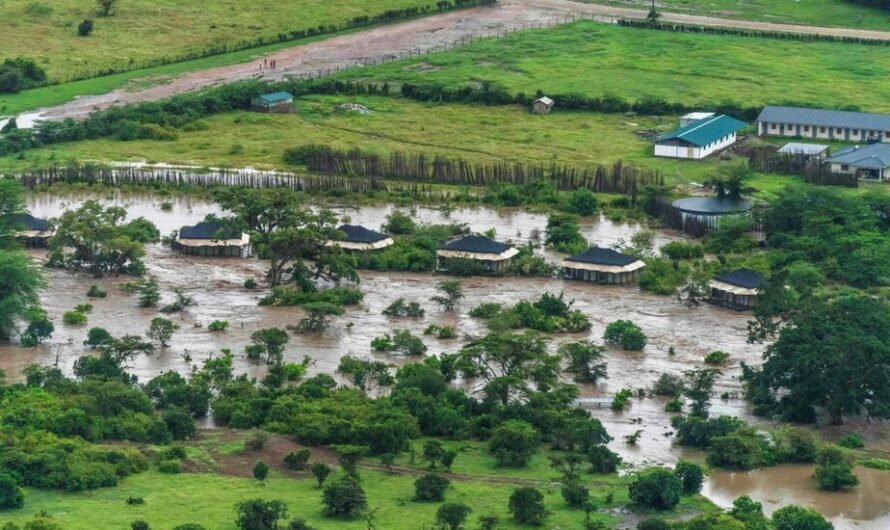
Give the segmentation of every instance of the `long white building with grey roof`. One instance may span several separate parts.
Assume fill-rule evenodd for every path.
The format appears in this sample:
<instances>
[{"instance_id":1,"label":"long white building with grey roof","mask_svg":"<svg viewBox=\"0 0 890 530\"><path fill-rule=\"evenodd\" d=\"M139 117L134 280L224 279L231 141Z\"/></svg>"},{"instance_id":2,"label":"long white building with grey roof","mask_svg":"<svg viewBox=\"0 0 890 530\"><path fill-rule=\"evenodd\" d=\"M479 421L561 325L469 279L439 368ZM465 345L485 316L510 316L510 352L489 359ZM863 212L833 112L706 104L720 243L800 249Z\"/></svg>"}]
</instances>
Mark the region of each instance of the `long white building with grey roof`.
<instances>
[{"instance_id":1,"label":"long white building with grey roof","mask_svg":"<svg viewBox=\"0 0 890 530\"><path fill-rule=\"evenodd\" d=\"M845 111L778 106L767 106L762 111L757 120L759 136L775 136L809 138L853 143L879 139L884 142L890 142L890 115Z\"/></svg>"}]
</instances>

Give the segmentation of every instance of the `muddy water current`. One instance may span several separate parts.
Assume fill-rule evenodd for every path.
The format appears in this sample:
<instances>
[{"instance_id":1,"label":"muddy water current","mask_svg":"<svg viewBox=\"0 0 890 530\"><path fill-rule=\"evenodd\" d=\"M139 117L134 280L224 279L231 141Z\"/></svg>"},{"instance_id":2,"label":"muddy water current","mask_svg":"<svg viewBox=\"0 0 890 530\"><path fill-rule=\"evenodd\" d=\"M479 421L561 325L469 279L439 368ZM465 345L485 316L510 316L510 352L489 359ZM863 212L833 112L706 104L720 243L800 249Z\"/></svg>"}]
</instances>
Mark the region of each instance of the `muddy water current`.
<instances>
[{"instance_id":1,"label":"muddy water current","mask_svg":"<svg viewBox=\"0 0 890 530\"><path fill-rule=\"evenodd\" d=\"M361 287L366 296L360 306L351 308L324 333L306 335L292 334L284 356L289 361L311 358L310 374L333 373L341 357L348 354L384 360L399 365L408 362L402 357L371 352L370 339L396 329L407 329L418 335L431 323L455 325L461 336L477 336L485 332L484 323L467 315L468 310L483 302L510 304L548 292L564 292L594 323L589 333L551 337L553 347L564 341L585 339L600 340L607 324L621 317L639 323L650 339L644 352L608 351L608 378L602 384L582 387L583 396L610 397L621 388L649 388L662 372L675 373L700 365L704 355L717 349L729 352L733 358L716 385L716 395L728 393L730 399L715 399L712 413L735 415L757 423L739 394L740 362L760 363L763 347L745 343L747 315L709 305L687 307L672 298L646 294L633 287L600 286L554 279L496 278L471 277L462 281L466 296L457 312L446 313L427 301L434 294L435 276L428 274L361 272ZM262 284L264 264L254 259L182 257L160 244L147 246L146 267L159 280L167 304L175 287L194 297L198 305L171 317L181 326L168 348L135 359L128 370L144 381L165 370L186 371L227 347L236 354L236 372L261 377L265 368L248 362L243 353L253 330L296 324L302 316L300 308L262 307L256 304L265 291L243 289L244 279L253 278ZM89 327L102 326L114 335L143 334L157 310L138 308L136 297L119 289L128 278L94 278L86 274L47 269L42 301L57 328L49 343L31 349L10 345L0 346L0 367L15 381L28 363L55 364L70 375L74 360L88 351L82 345ZM890 472L858 470L862 483L853 493L821 495L809 479L812 469L784 466L743 474L715 473L708 482L706 494L722 505L745 493L771 507L792 502L812 506L836 520L839 529L857 523L859 528L890 528ZM632 464L671 464L686 453L674 445L663 399L635 399L629 410L618 414L606 408L592 410L615 439L611 446ZM96 196L32 194L27 205L37 217L53 217L89 198L126 207L131 217L143 216L154 222L164 235L201 220L209 213L221 213L213 203L186 197L167 199L111 193ZM499 240L528 241L545 228L546 216L527 212L481 208L454 210L447 215L436 209L418 208L416 218L423 222L466 222L474 232L496 228ZM629 240L641 227L596 219L584 221L581 232L592 242L604 247ZM394 207L385 205L334 209L352 223L378 228ZM383 316L381 311L399 297L421 302L427 311L423 319L394 319ZM68 326L61 322L62 313L85 301L95 305L86 326ZM431 355L456 351L461 341L425 338ZM211 333L205 328L212 320L228 320L231 328L225 333ZM85 293L93 283L109 293L106 299L87 299ZM681 236L658 230L655 240L656 247ZM866 432L868 441L887 440L885 428ZM639 430L643 432L636 446L625 445L623 437ZM161 211L161 201L172 202L171 211ZM30 252L36 260L44 259L43 251Z\"/></svg>"}]
</instances>

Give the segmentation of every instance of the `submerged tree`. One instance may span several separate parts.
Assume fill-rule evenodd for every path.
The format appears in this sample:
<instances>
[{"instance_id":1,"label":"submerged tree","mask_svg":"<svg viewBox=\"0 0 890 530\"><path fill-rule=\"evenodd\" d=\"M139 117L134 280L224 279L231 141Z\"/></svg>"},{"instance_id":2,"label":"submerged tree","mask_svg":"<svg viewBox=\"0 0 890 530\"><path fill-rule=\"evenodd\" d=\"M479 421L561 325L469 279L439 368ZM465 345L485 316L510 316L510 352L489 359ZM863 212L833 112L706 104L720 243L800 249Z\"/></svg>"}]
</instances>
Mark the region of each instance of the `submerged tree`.
<instances>
[{"instance_id":1,"label":"submerged tree","mask_svg":"<svg viewBox=\"0 0 890 530\"><path fill-rule=\"evenodd\" d=\"M439 294L432 297L431 301L440 305L444 311L453 311L459 301L464 298L461 281L453 280L448 280L437 283L436 289Z\"/></svg>"},{"instance_id":2,"label":"submerged tree","mask_svg":"<svg viewBox=\"0 0 890 530\"><path fill-rule=\"evenodd\" d=\"M605 352L605 348L590 341L582 341L560 345L558 351L568 363L566 371L573 374L576 382L596 384L601 379L607 378L607 368L606 363L602 362Z\"/></svg>"}]
</instances>

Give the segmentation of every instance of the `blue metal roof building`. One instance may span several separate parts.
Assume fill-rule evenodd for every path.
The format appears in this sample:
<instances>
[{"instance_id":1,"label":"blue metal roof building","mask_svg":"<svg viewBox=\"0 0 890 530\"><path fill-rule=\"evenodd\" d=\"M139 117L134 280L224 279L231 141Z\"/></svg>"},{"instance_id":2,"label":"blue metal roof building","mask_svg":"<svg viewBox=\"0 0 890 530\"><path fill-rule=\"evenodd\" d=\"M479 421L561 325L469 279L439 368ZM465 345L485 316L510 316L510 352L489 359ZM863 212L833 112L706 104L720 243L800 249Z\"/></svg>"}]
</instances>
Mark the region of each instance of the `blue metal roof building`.
<instances>
[{"instance_id":1,"label":"blue metal roof building","mask_svg":"<svg viewBox=\"0 0 890 530\"><path fill-rule=\"evenodd\" d=\"M737 139L737 132L745 127L745 123L726 115L719 115L693 121L682 127L658 137L655 144L655 155L664 157L694 159L702 159L734 143Z\"/></svg>"},{"instance_id":2,"label":"blue metal roof building","mask_svg":"<svg viewBox=\"0 0 890 530\"><path fill-rule=\"evenodd\" d=\"M871 138L882 138L885 142L890 141L890 115L836 110L778 106L765 106L757 118L759 135L811 138L851 142L865 142Z\"/></svg>"},{"instance_id":3,"label":"blue metal roof building","mask_svg":"<svg viewBox=\"0 0 890 530\"><path fill-rule=\"evenodd\" d=\"M258 96L251 99L251 105L252 109L263 112L293 112L293 102L294 96L287 92L282 91Z\"/></svg>"},{"instance_id":4,"label":"blue metal roof building","mask_svg":"<svg viewBox=\"0 0 890 530\"><path fill-rule=\"evenodd\" d=\"M831 164L832 172L846 174L855 174L859 178L878 180L890 179L890 144L875 143L862 146L850 147L839 151L827 161Z\"/></svg>"}]
</instances>

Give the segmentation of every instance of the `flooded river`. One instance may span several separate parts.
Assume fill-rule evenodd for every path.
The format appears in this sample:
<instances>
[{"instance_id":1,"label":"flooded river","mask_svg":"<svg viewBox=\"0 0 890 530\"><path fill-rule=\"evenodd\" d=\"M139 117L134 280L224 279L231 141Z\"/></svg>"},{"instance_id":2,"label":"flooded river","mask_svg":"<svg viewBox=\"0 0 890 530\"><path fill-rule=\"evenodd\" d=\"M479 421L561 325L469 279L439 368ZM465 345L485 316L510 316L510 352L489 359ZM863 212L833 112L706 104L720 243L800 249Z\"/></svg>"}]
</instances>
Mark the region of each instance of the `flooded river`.
<instances>
[{"instance_id":1,"label":"flooded river","mask_svg":"<svg viewBox=\"0 0 890 530\"><path fill-rule=\"evenodd\" d=\"M600 341L607 323L623 317L639 324L650 339L643 353L611 350L607 357L609 377L599 385L582 387L583 396L610 397L621 388L648 388L664 372L677 374L700 365L705 354L718 349L729 352L733 358L716 385L716 395L730 393L732 399L715 399L713 414L731 414L756 422L740 397L739 362L760 363L763 346L746 344L746 314L707 305L688 307L671 298L646 294L633 287L600 286L556 279L492 278L475 277L462 280L466 297L455 313L445 313L429 301L437 278L429 274L363 272L360 280L365 299L321 334L292 334L284 356L289 361L311 358L310 373L333 373L341 357L348 354L380 359L398 365L407 361L402 357L371 352L370 339L398 328L420 334L431 323L454 325L461 336L477 336L485 332L484 323L467 315L468 310L483 302L513 303L549 292L564 292L594 323L590 333L553 337L554 346L563 341L589 339ZM236 372L261 377L265 367L248 362L243 352L253 330L297 324L303 314L299 308L261 307L256 304L265 291L243 289L244 280L251 277L262 284L264 264L258 260L184 257L159 244L147 246L146 267L159 280L165 303L172 300L172 288L181 288L199 304L171 318L181 326L166 349L135 359L129 371L145 381L165 370L186 371L227 347L236 355ZM41 299L57 329L49 343L31 349L10 345L0 346L0 366L13 380L20 379L22 368L30 363L57 364L70 375L74 360L88 351L82 345L90 326L105 327L112 335L144 334L157 310L138 308L136 297L118 288L127 278L93 278L86 274L46 269L47 287ZM871 500L890 489L890 472L860 471L861 486L850 494L831 494L824 503L813 485L781 467L745 474L716 474L708 481L707 494L721 504L746 493L769 505L769 498L785 504L793 502L815 506L826 515L865 521L884 515L888 510ZM632 464L670 464L683 454L672 442L670 422L661 398L635 399L629 410L619 414L607 409L592 410L615 439L611 446ZM165 198L112 193L100 196L31 194L27 202L33 215L51 218L89 198L126 207L131 217L143 216L154 222L164 235L202 220L208 213L221 213L213 203L187 197ZM416 218L423 222L466 222L474 232L496 228L498 238L524 242L545 229L546 215L486 208L458 209L447 215L436 209L418 208ZM581 232L592 242L604 247L628 240L642 227L596 219L584 221ZM334 209L353 223L378 229L393 206ZM399 297L421 302L427 312L423 319L394 319L383 316L382 310ZM86 326L68 326L61 322L62 313L85 301L95 305ZM425 338L430 354L456 351L461 341ZM231 328L222 334L205 330L212 320L228 320ZM87 299L86 292L93 283L109 293L106 299ZM677 238L679 234L657 231L656 247ZM621 437L643 430L637 446L626 445ZM161 211L161 201L172 202L171 211ZM42 259L43 252L33 251L34 259Z\"/></svg>"}]
</instances>

